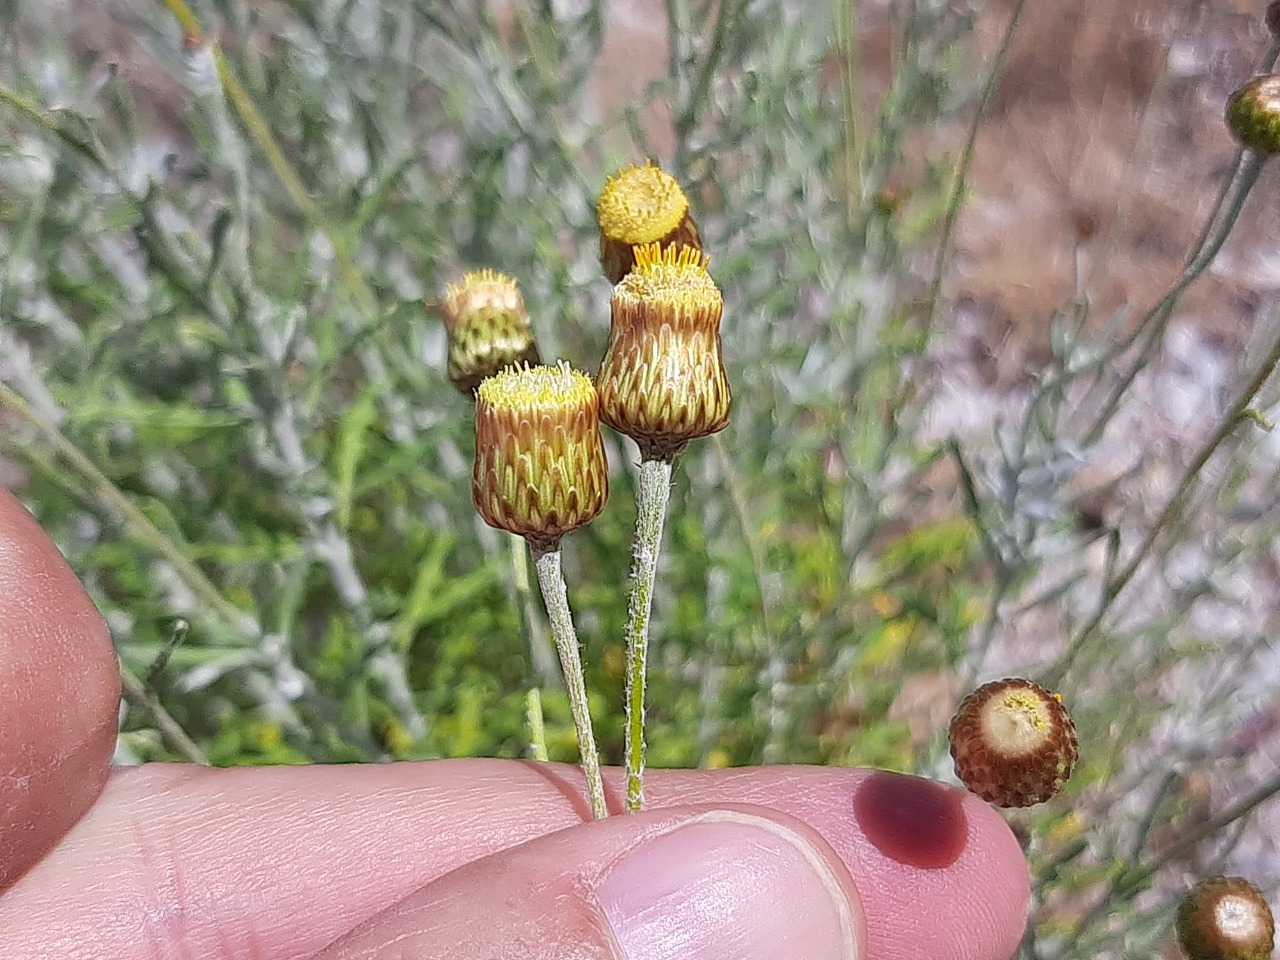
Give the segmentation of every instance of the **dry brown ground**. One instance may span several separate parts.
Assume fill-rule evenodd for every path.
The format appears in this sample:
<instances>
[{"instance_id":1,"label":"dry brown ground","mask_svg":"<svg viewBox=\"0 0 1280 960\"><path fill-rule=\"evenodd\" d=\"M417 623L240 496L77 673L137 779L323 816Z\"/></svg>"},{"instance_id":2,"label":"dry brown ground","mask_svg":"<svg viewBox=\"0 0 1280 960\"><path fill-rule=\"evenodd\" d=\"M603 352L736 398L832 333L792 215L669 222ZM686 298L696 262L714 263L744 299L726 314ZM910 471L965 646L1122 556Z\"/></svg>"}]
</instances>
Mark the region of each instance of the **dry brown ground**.
<instances>
[{"instance_id":1,"label":"dry brown ground","mask_svg":"<svg viewBox=\"0 0 1280 960\"><path fill-rule=\"evenodd\" d=\"M1221 122L1224 100L1249 74L1266 47L1258 2L1170 3L1159 0L1085 0L1074 5L1032 1L977 149L972 180L975 196L960 226L960 265L950 289L952 299L974 301L988 318L988 344L998 353L997 377L1006 382L1024 361L1044 359L1048 317L1080 287L1088 293L1098 318L1126 305L1139 309L1155 301L1174 277L1218 189L1234 148ZM1230 352L1242 343L1261 306L1280 291L1280 180L1274 167L1265 174L1234 236L1208 275L1189 294L1180 310ZM1013 0L999 0L982 24L984 47L993 48Z\"/></svg>"}]
</instances>

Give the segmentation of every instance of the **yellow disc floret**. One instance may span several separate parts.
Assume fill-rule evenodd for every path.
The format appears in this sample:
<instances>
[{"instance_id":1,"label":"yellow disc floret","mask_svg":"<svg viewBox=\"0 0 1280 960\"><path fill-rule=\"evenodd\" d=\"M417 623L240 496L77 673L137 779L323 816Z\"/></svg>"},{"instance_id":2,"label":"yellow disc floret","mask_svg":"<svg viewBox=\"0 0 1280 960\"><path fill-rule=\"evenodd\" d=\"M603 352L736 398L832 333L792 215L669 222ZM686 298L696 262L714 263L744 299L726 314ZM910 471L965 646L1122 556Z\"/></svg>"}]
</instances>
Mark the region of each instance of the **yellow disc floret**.
<instances>
[{"instance_id":1,"label":"yellow disc floret","mask_svg":"<svg viewBox=\"0 0 1280 960\"><path fill-rule=\"evenodd\" d=\"M721 293L708 273L709 257L696 248L671 246L663 247L656 242L634 247L634 265L630 273L619 282L614 293L615 298L636 302L647 300L689 307L702 307L721 301Z\"/></svg>"},{"instance_id":2,"label":"yellow disc floret","mask_svg":"<svg viewBox=\"0 0 1280 960\"><path fill-rule=\"evenodd\" d=\"M701 248L701 240L697 225L691 216L687 196L673 177L649 161L643 166L631 166L608 179L597 203L597 216L600 229L600 258L605 275L615 284L624 278L633 267L634 247L657 242L663 246Z\"/></svg>"},{"instance_id":3,"label":"yellow disc floret","mask_svg":"<svg viewBox=\"0 0 1280 960\"><path fill-rule=\"evenodd\" d=\"M608 179L597 203L597 218L603 235L627 245L636 245L660 240L675 231L688 212L688 199L676 179L650 162L642 166L631 166Z\"/></svg>"},{"instance_id":4,"label":"yellow disc floret","mask_svg":"<svg viewBox=\"0 0 1280 960\"><path fill-rule=\"evenodd\" d=\"M570 409L594 403L595 390L591 381L583 372L572 369L565 361L553 366L534 366L510 371L507 375L489 377L480 386L478 399L501 412L527 415L549 413L558 408Z\"/></svg>"}]
</instances>

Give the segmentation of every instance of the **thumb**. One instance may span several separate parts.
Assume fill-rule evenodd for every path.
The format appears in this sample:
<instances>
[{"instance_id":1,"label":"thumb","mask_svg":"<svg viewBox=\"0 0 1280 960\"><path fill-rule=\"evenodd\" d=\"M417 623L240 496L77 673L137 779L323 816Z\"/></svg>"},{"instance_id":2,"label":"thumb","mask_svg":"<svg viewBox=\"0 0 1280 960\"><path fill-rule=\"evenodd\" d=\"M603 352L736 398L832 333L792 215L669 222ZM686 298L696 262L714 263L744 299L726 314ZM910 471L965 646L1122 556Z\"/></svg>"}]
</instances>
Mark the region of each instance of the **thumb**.
<instances>
[{"instance_id":1,"label":"thumb","mask_svg":"<svg viewBox=\"0 0 1280 960\"><path fill-rule=\"evenodd\" d=\"M94 802L105 783L116 736L121 674L106 626L60 554L15 497L0 488L0 893L11 884L59 840Z\"/></svg>"},{"instance_id":2,"label":"thumb","mask_svg":"<svg viewBox=\"0 0 1280 960\"><path fill-rule=\"evenodd\" d=\"M807 960L858 960L865 955L865 925L859 897L845 865L816 831L792 817L759 807L738 806L715 808L678 808L610 818L565 829L470 863L440 878L376 916L320 954L315 960L369 960L396 957L502 960L515 956L551 960L774 960L778 957L803 957Z\"/></svg>"}]
</instances>

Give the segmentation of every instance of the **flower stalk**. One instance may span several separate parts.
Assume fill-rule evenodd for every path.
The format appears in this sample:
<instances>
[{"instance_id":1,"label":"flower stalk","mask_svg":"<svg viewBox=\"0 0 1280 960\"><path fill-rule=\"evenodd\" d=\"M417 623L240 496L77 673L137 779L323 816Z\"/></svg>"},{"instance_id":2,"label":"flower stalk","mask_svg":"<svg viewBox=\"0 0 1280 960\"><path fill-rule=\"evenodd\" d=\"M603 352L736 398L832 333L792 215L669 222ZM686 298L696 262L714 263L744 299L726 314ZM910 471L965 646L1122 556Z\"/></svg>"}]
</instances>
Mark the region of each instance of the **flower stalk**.
<instances>
[{"instance_id":1,"label":"flower stalk","mask_svg":"<svg viewBox=\"0 0 1280 960\"><path fill-rule=\"evenodd\" d=\"M659 552L669 500L673 460L649 459L641 462L637 504L637 526L633 550L634 562L625 641L627 664L625 696L626 708L625 758L626 776L626 802L629 813L643 808L643 777L646 745L644 737L648 634Z\"/></svg>"},{"instance_id":2,"label":"flower stalk","mask_svg":"<svg viewBox=\"0 0 1280 960\"><path fill-rule=\"evenodd\" d=\"M720 292L707 272L707 259L697 248L668 246L655 242L633 248L631 271L614 287L610 336L597 378L601 420L636 441L642 455L626 640L626 721L625 754L628 811L643 808L644 736L648 641L654 586L674 462L692 440L719 432L728 424L731 394L721 357L720 326L723 304Z\"/></svg>"},{"instance_id":3,"label":"flower stalk","mask_svg":"<svg viewBox=\"0 0 1280 960\"><path fill-rule=\"evenodd\" d=\"M476 393L476 447L472 483L473 503L488 524L525 538L533 552L534 564L568 692L593 815L599 819L607 816L598 750L592 729L578 640L572 619L562 569L560 546L564 534L593 520L604 507L608 493L608 472L599 422L599 398L591 379L564 365L509 368L484 380Z\"/></svg>"},{"instance_id":4,"label":"flower stalk","mask_svg":"<svg viewBox=\"0 0 1280 960\"><path fill-rule=\"evenodd\" d=\"M535 550L534 564L551 627L553 638L559 654L577 734L581 763L586 781L593 818L602 820L608 816L597 744L594 737L578 641L567 596L567 588L563 577L561 551L557 548L547 551Z\"/></svg>"}]
</instances>

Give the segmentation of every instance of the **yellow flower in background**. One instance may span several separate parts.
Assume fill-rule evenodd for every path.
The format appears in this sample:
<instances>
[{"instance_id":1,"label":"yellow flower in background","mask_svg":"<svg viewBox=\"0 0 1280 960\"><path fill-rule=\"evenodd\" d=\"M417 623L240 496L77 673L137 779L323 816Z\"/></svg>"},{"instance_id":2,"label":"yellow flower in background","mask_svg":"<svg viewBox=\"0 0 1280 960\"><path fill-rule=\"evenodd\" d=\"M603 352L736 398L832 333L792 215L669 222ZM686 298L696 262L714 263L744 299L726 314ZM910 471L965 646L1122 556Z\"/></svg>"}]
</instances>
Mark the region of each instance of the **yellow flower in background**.
<instances>
[{"instance_id":1,"label":"yellow flower in background","mask_svg":"<svg viewBox=\"0 0 1280 960\"><path fill-rule=\"evenodd\" d=\"M644 459L670 460L683 451L691 440L718 432L728 424L732 396L721 356L720 324L723 310L722 295L707 271L707 258L694 247L663 247L653 243L635 249L635 268L614 287L610 336L596 381L602 421L638 442Z\"/></svg>"},{"instance_id":2,"label":"yellow flower in background","mask_svg":"<svg viewBox=\"0 0 1280 960\"><path fill-rule=\"evenodd\" d=\"M540 363L540 358L524 302L517 283L512 277L487 269L465 273L461 280L448 286L441 301L441 308L448 337L448 371L451 382L467 397L471 397L483 379L514 365Z\"/></svg>"},{"instance_id":3,"label":"yellow flower in background","mask_svg":"<svg viewBox=\"0 0 1280 960\"><path fill-rule=\"evenodd\" d=\"M591 521L602 511L608 497L608 471L599 423L599 399L589 377L563 363L557 365L512 368L484 380L477 391L476 418L476 450L473 474L473 500L480 515L490 525L524 537L536 551L555 550L564 534Z\"/></svg>"},{"instance_id":4,"label":"yellow flower in background","mask_svg":"<svg viewBox=\"0 0 1280 960\"><path fill-rule=\"evenodd\" d=\"M601 262L605 275L615 285L632 269L634 261L633 247L657 242L663 246L686 246L701 250L701 242L697 225L690 215L688 199L676 179L649 161L643 166L630 166L607 180L597 203L597 215L601 236Z\"/></svg>"}]
</instances>

